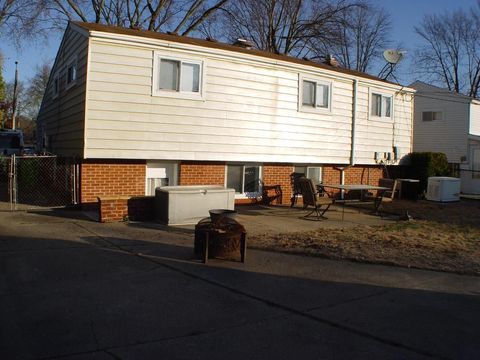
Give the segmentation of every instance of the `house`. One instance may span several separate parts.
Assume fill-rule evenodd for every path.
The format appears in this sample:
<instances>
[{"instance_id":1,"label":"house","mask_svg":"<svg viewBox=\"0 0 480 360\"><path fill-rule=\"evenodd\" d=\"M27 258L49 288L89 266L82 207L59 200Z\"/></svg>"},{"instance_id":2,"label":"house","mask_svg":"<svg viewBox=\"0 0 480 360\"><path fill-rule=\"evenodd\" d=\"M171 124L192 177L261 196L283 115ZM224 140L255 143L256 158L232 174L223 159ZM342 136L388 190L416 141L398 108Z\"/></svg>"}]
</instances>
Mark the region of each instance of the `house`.
<instances>
[{"instance_id":1,"label":"house","mask_svg":"<svg viewBox=\"0 0 480 360\"><path fill-rule=\"evenodd\" d=\"M291 195L290 174L294 171L305 172L316 181L377 184L383 173L380 163L394 164L411 150L413 100L414 90L362 73L333 66L228 44L173 35L87 23L70 22L61 43L38 117L48 151L64 156L74 156L81 160L80 168L81 200L83 204L96 203L99 196L117 196L152 195L156 186L173 185L218 184L237 189L236 202L248 202L259 195L261 183L282 185L284 203L288 203Z\"/></svg>"},{"instance_id":2,"label":"house","mask_svg":"<svg viewBox=\"0 0 480 360\"><path fill-rule=\"evenodd\" d=\"M413 151L422 152L428 151L445 153L449 163L453 164L460 172L461 184L461 192L467 194L480 194L480 101L464 95L455 93L417 80L409 86L417 90L415 97L414 128Z\"/></svg>"}]
</instances>

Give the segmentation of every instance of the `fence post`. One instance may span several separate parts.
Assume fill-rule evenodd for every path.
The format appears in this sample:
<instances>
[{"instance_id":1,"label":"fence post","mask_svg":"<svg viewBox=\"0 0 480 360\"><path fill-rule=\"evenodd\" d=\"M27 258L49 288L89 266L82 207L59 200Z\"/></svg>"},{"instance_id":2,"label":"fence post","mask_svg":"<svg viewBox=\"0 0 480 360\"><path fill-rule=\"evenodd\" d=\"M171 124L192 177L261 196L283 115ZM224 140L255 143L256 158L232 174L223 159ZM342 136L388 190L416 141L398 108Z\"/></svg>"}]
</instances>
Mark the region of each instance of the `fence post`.
<instances>
[{"instance_id":1,"label":"fence post","mask_svg":"<svg viewBox=\"0 0 480 360\"><path fill-rule=\"evenodd\" d=\"M10 207L11 211L16 210L17 196L17 187L16 166L16 155L12 153L11 157L10 166L10 170L9 175L10 179Z\"/></svg>"}]
</instances>

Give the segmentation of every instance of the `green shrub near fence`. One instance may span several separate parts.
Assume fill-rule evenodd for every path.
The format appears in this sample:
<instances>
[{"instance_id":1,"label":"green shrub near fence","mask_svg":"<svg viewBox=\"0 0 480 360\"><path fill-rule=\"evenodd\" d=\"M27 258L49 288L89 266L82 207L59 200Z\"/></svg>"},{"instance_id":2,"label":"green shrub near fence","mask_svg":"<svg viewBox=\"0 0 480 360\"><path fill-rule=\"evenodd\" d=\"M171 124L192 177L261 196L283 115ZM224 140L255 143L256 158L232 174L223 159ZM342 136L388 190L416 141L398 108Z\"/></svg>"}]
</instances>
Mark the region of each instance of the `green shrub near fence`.
<instances>
[{"instance_id":1,"label":"green shrub near fence","mask_svg":"<svg viewBox=\"0 0 480 360\"><path fill-rule=\"evenodd\" d=\"M420 180L419 192L422 193L427 190L428 181L428 177L437 176L452 176L449 166L446 155L442 153L430 152L414 152L409 155L410 165L409 170L410 174L409 177Z\"/></svg>"}]
</instances>

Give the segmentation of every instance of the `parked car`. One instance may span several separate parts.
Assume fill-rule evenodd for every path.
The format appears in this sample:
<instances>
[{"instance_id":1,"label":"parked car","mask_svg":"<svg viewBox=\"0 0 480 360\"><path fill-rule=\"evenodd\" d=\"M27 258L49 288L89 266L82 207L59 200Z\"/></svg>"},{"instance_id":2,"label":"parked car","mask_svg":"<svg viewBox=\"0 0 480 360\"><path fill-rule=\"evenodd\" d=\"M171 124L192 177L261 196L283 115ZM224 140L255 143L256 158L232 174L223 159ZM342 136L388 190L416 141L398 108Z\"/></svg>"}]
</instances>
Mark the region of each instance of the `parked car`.
<instances>
[{"instance_id":1,"label":"parked car","mask_svg":"<svg viewBox=\"0 0 480 360\"><path fill-rule=\"evenodd\" d=\"M0 129L0 155L9 156L13 154L18 155L22 153L24 145L23 134L21 130Z\"/></svg>"}]
</instances>

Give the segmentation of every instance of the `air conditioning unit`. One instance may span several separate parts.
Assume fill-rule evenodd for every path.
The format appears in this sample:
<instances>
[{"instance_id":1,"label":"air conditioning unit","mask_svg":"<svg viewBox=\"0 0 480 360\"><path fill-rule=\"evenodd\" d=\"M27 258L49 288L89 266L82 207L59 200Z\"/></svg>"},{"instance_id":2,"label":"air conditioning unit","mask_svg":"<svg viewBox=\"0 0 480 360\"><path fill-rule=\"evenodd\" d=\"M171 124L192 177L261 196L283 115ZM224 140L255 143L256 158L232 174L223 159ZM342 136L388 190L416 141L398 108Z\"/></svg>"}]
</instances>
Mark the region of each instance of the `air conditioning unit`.
<instances>
[{"instance_id":1,"label":"air conditioning unit","mask_svg":"<svg viewBox=\"0 0 480 360\"><path fill-rule=\"evenodd\" d=\"M441 202L448 202L459 201L460 189L460 179L451 177L429 177L428 180L427 194L426 195L427 200Z\"/></svg>"}]
</instances>

